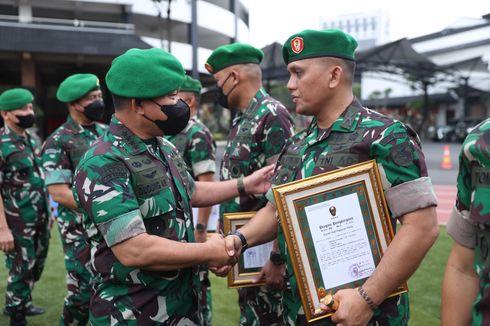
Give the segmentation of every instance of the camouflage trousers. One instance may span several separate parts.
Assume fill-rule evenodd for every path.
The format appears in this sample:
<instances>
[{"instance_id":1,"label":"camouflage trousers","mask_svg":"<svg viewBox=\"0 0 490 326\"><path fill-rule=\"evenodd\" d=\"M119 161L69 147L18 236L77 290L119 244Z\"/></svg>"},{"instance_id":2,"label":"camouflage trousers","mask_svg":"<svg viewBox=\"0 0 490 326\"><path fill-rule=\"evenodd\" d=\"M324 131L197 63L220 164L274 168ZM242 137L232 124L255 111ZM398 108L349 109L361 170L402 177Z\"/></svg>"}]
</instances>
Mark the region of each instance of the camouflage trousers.
<instances>
[{"instance_id":1,"label":"camouflage trousers","mask_svg":"<svg viewBox=\"0 0 490 326\"><path fill-rule=\"evenodd\" d=\"M208 326L212 325L212 306L211 285L209 279L209 269L205 266L199 266L199 277L201 285L201 289L198 294L199 304L203 318L203 326Z\"/></svg>"},{"instance_id":2,"label":"camouflage trousers","mask_svg":"<svg viewBox=\"0 0 490 326\"><path fill-rule=\"evenodd\" d=\"M277 326L285 324L284 315L284 311L282 299L282 291L270 291L264 285L259 287L250 287L238 289L240 312L240 319L239 324L242 326L277 325Z\"/></svg>"},{"instance_id":3,"label":"camouflage trousers","mask_svg":"<svg viewBox=\"0 0 490 326\"><path fill-rule=\"evenodd\" d=\"M6 254L6 266L9 271L5 297L6 309L9 314L24 310L32 304L32 291L35 282L39 280L43 271L48 250L50 234L47 217L42 218L37 224L20 222L18 220L11 220L7 215L7 222L14 238L15 248L13 252Z\"/></svg>"},{"instance_id":4,"label":"camouflage trousers","mask_svg":"<svg viewBox=\"0 0 490 326\"><path fill-rule=\"evenodd\" d=\"M67 294L65 297L63 311L59 325L86 325L89 318L89 306L92 289L91 284L92 274L90 268L90 249L87 240L87 236L81 225L76 228L71 227L67 228L62 219L58 218L58 224L60 231L64 254L65 265L67 272L66 280L67 286Z\"/></svg>"}]
</instances>

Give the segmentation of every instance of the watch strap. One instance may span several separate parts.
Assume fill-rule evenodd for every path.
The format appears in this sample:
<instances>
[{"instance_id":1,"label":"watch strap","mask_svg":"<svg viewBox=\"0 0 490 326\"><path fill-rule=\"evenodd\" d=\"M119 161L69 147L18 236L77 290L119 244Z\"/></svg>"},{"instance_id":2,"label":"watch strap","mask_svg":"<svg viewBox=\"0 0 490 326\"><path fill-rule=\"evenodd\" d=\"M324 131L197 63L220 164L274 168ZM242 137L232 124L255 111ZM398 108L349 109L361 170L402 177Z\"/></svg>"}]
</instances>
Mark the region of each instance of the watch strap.
<instances>
[{"instance_id":1,"label":"watch strap","mask_svg":"<svg viewBox=\"0 0 490 326\"><path fill-rule=\"evenodd\" d=\"M240 239L242 247L242 253L248 246L248 244L246 239L242 233L240 231L236 230L232 232L231 235L235 235L236 236Z\"/></svg>"}]
</instances>

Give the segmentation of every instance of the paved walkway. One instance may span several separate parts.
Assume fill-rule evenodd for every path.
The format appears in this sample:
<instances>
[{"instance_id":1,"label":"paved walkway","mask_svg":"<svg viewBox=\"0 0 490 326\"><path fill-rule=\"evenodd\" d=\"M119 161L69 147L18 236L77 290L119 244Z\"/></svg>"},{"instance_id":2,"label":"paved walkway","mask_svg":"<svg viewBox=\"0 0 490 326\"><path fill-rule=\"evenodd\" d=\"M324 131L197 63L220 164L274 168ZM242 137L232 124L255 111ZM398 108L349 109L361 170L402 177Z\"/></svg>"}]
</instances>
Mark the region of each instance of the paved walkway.
<instances>
[{"instance_id":1,"label":"paved walkway","mask_svg":"<svg viewBox=\"0 0 490 326\"><path fill-rule=\"evenodd\" d=\"M438 201L437 213L439 222L439 224L446 225L447 221L455 203L456 197L457 189L455 185L434 185L434 187Z\"/></svg>"}]
</instances>

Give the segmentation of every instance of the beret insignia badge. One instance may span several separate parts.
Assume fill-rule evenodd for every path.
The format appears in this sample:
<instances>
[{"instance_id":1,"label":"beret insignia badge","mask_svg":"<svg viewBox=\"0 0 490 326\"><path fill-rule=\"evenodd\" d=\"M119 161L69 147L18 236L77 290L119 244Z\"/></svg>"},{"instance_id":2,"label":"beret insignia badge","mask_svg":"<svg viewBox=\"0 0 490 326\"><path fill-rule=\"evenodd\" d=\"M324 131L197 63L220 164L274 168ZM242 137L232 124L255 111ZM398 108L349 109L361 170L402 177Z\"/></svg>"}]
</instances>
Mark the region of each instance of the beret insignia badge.
<instances>
[{"instance_id":1,"label":"beret insignia badge","mask_svg":"<svg viewBox=\"0 0 490 326\"><path fill-rule=\"evenodd\" d=\"M205 64L205 68L208 72L212 74L213 72L213 68L210 64L206 63Z\"/></svg>"},{"instance_id":2,"label":"beret insignia badge","mask_svg":"<svg viewBox=\"0 0 490 326\"><path fill-rule=\"evenodd\" d=\"M296 36L291 41L291 48L294 53L298 54L302 52L304 48L304 41L302 37Z\"/></svg>"}]
</instances>

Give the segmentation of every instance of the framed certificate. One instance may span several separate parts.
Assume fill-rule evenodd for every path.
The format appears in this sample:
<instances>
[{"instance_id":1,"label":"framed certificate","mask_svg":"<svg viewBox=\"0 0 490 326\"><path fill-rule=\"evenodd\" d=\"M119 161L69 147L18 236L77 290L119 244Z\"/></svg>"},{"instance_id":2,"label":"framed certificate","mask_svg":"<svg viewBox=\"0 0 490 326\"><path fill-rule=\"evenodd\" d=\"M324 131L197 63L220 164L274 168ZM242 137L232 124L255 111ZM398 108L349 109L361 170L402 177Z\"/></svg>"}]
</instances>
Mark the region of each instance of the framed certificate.
<instances>
[{"instance_id":1,"label":"framed certificate","mask_svg":"<svg viewBox=\"0 0 490 326\"><path fill-rule=\"evenodd\" d=\"M373 160L278 186L272 188L297 282L300 295L307 320L311 321L330 316L320 310L320 303L340 289L360 287L375 270L394 235L392 222L387 208L376 162ZM393 295L408 291L407 285L403 284Z\"/></svg>"},{"instance_id":2,"label":"framed certificate","mask_svg":"<svg viewBox=\"0 0 490 326\"><path fill-rule=\"evenodd\" d=\"M228 275L228 287L232 288L256 286L265 284L264 282L252 283L252 281L260 272L262 268L269 259L272 248L273 241L257 246L247 248L246 251L241 254L238 261L230 271ZM225 234L237 230L244 225L254 216L256 212L241 212L239 213L228 213L224 214L224 230Z\"/></svg>"}]
</instances>

